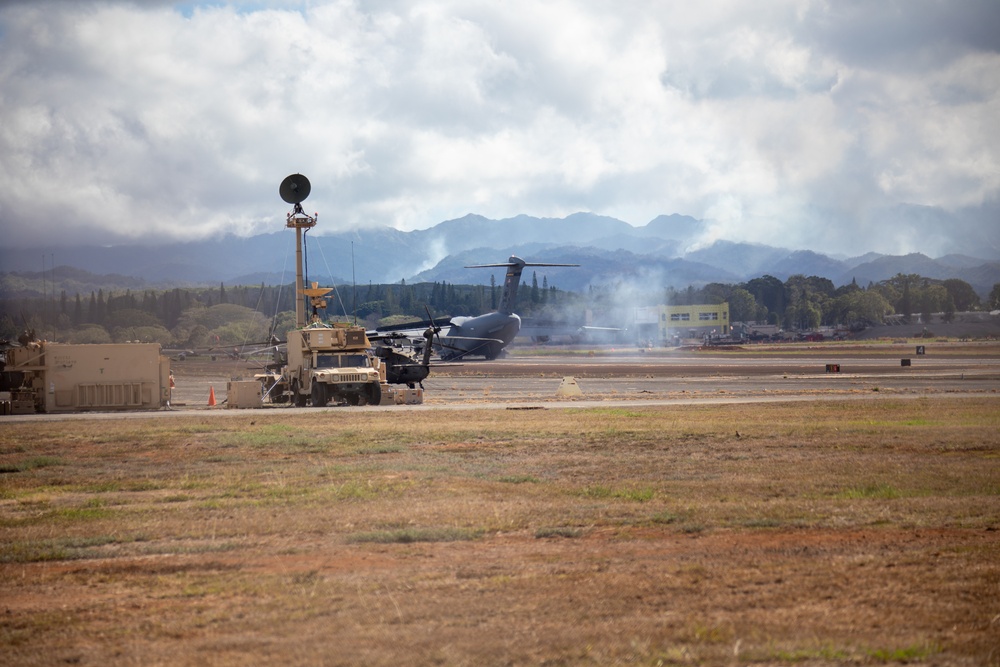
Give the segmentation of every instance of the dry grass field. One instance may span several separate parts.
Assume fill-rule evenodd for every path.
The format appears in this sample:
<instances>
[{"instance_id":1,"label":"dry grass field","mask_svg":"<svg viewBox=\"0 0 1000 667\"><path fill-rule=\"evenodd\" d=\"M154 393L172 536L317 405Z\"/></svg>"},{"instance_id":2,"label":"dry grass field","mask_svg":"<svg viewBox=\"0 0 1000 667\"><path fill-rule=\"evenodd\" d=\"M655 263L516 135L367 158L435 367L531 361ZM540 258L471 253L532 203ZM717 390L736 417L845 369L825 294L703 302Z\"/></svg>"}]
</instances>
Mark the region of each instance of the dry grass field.
<instances>
[{"instance_id":1,"label":"dry grass field","mask_svg":"<svg viewBox=\"0 0 1000 667\"><path fill-rule=\"evenodd\" d=\"M0 425L0 661L5 665L246 665L689 665L1000 665L1000 398L996 396L669 407L401 411L237 411L224 415L174 415L168 419L39 421Z\"/></svg>"}]
</instances>

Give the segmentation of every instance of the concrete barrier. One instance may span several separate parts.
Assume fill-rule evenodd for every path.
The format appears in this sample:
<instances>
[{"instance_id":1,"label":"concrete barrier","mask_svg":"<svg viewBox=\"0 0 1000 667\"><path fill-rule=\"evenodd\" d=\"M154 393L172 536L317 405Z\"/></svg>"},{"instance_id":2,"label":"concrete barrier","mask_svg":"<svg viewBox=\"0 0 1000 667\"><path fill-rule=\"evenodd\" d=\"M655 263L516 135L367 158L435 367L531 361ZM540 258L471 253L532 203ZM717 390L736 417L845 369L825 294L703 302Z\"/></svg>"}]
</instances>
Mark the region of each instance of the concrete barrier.
<instances>
[{"instance_id":1,"label":"concrete barrier","mask_svg":"<svg viewBox=\"0 0 1000 667\"><path fill-rule=\"evenodd\" d=\"M571 376L565 376L557 389L556 395L562 397L578 397L584 395L575 378Z\"/></svg>"}]
</instances>

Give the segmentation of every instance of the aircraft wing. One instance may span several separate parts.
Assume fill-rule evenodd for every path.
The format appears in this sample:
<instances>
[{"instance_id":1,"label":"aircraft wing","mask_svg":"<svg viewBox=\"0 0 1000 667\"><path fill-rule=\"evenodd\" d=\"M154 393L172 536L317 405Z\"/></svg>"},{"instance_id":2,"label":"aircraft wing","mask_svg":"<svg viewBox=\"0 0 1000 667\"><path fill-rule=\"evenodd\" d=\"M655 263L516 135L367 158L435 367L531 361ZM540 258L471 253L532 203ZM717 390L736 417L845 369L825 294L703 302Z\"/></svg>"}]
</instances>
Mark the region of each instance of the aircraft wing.
<instances>
[{"instance_id":1,"label":"aircraft wing","mask_svg":"<svg viewBox=\"0 0 1000 667\"><path fill-rule=\"evenodd\" d=\"M578 328L582 331L592 331L615 332L624 332L628 330L626 328L612 327L599 327L593 326L585 325Z\"/></svg>"},{"instance_id":2,"label":"aircraft wing","mask_svg":"<svg viewBox=\"0 0 1000 667\"><path fill-rule=\"evenodd\" d=\"M520 266L525 267L579 267L579 264L538 263L523 262L523 259L519 264L512 261L501 263L497 263L474 265L463 267L466 268L484 268Z\"/></svg>"}]
</instances>

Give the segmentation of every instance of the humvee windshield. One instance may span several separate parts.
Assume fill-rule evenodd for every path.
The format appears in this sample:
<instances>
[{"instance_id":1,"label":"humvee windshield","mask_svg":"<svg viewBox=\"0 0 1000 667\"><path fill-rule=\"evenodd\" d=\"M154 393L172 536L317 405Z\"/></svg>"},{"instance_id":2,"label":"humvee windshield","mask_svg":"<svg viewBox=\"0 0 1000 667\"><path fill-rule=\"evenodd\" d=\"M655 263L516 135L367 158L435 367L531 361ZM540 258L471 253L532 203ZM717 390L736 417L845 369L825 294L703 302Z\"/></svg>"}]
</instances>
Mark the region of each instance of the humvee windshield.
<instances>
[{"instance_id":1,"label":"humvee windshield","mask_svg":"<svg viewBox=\"0 0 1000 667\"><path fill-rule=\"evenodd\" d=\"M348 354L326 355L320 354L317 358L316 368L346 368L367 367L371 366L370 360L368 356L363 354Z\"/></svg>"}]
</instances>

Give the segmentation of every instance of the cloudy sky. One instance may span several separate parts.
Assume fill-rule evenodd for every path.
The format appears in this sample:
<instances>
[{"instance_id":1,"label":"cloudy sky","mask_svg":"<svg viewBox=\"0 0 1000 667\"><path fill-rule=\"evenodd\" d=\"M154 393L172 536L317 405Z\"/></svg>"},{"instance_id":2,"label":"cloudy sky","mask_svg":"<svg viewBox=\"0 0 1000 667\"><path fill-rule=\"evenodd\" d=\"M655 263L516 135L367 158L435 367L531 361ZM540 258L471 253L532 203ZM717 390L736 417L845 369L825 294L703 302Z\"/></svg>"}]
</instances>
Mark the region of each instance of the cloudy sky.
<instances>
[{"instance_id":1,"label":"cloudy sky","mask_svg":"<svg viewBox=\"0 0 1000 667\"><path fill-rule=\"evenodd\" d=\"M7 247L204 237L226 231L243 235L282 230L289 207L277 195L286 174L305 173L313 185L305 209L320 212L318 233L384 224L409 231L473 213L499 219L523 213L547 218L588 210L640 226L660 214L680 213L711 221L704 242L720 237L835 253L948 252L961 238L996 247L1000 225L1000 4L993 0L704 0L700 2L555 0L280 0L244 2L0 0L0 225Z\"/></svg>"}]
</instances>

